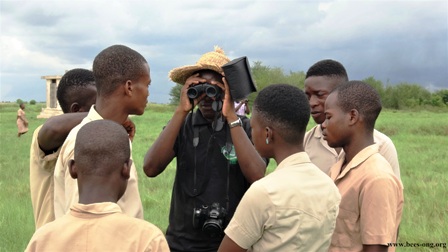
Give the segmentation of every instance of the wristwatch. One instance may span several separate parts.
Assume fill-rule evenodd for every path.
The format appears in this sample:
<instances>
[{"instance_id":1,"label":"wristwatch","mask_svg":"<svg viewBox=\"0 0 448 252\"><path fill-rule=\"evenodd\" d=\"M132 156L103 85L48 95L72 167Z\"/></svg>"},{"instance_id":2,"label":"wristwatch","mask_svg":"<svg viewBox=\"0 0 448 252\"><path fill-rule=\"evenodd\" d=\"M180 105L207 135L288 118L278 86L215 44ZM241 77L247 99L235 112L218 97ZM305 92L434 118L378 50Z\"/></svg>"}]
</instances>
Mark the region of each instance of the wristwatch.
<instances>
[{"instance_id":1,"label":"wristwatch","mask_svg":"<svg viewBox=\"0 0 448 252\"><path fill-rule=\"evenodd\" d=\"M239 126L242 126L242 121L240 117L237 117L239 118L235 121L229 123L229 127L232 128Z\"/></svg>"}]
</instances>

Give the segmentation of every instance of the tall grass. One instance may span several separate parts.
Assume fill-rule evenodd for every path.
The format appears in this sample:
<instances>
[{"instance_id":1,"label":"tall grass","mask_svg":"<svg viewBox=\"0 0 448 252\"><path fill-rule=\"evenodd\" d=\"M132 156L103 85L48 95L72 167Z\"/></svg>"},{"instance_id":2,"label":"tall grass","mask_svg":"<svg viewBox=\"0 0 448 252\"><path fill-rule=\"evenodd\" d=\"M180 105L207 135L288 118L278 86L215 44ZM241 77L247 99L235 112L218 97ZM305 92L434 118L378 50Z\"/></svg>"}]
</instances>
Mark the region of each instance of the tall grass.
<instances>
[{"instance_id":1,"label":"tall grass","mask_svg":"<svg viewBox=\"0 0 448 252\"><path fill-rule=\"evenodd\" d=\"M419 243L425 243L432 242L437 243L448 242L448 202L448 178L447 174L448 162L448 113L388 111L383 111L377 122L377 129L390 136L395 143L399 156L402 180L405 188L405 203L400 232L400 242ZM33 130L46 120L35 118L40 112L42 104L32 105L27 105L26 110L30 131L21 137L17 138L16 117L18 104L0 104L0 170L3 174L0 178L0 251L23 251L34 231L34 224L29 192L29 149ZM155 178L147 178L142 171L142 165L144 154L158 136L163 127L169 120L175 108L168 106L151 104L143 116L137 116L132 118L138 128L133 144L133 158L139 173L139 187L145 213L145 219L155 224L163 230L167 227L171 193L175 170L175 160L170 164L162 174ZM433 251L437 249L420 248L397 248L398 251ZM267 171L272 171L276 164L272 161ZM311 119L309 127L314 124Z\"/></svg>"}]
</instances>

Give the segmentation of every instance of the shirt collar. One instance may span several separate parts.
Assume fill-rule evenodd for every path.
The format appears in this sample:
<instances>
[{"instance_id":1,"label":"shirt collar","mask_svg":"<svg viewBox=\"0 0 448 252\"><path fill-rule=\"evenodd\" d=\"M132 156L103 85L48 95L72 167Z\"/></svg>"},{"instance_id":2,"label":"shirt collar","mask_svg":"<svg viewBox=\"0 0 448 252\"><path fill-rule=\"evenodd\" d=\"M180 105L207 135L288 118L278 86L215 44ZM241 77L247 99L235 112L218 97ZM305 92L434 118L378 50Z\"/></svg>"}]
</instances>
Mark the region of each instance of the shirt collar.
<instances>
[{"instance_id":1,"label":"shirt collar","mask_svg":"<svg viewBox=\"0 0 448 252\"><path fill-rule=\"evenodd\" d=\"M116 203L110 202L100 202L102 203L86 204L77 203L73 205L72 204L71 210L80 214L85 214L85 213L98 215L115 213L120 212L122 212L121 208Z\"/></svg>"},{"instance_id":2,"label":"shirt collar","mask_svg":"<svg viewBox=\"0 0 448 252\"><path fill-rule=\"evenodd\" d=\"M345 159L345 153L341 154L341 155L337 163L333 166L335 169L332 168L330 174L331 178L335 181L336 180L341 179L353 169L355 169L358 167L371 156L379 152L379 147L377 144L373 144L366 147L356 154L352 160L348 163L342 173L340 172Z\"/></svg>"},{"instance_id":3,"label":"shirt collar","mask_svg":"<svg viewBox=\"0 0 448 252\"><path fill-rule=\"evenodd\" d=\"M298 152L285 158L282 162L280 162L275 170L282 169L282 168L294 165L305 163L311 163L310 159L307 153L305 152Z\"/></svg>"}]
</instances>

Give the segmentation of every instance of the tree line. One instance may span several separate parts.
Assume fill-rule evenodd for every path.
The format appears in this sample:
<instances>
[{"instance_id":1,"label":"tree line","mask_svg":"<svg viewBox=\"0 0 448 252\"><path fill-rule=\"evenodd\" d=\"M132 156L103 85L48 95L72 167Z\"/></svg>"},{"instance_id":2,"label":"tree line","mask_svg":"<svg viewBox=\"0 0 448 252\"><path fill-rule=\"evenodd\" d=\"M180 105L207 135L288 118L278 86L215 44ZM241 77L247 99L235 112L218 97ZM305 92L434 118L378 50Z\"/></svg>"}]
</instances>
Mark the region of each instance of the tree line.
<instances>
[{"instance_id":1,"label":"tree line","mask_svg":"<svg viewBox=\"0 0 448 252\"><path fill-rule=\"evenodd\" d=\"M448 108L448 89L444 89L433 92L429 91L419 84L402 82L395 85L385 85L382 81L375 79L372 75L362 80L370 85L377 90L381 98L382 102L384 108L392 109L396 109L435 108ZM263 65L261 61L254 61L251 67L251 72L257 87L258 92L270 84L277 83L285 83L290 84L302 89L304 88L305 72L301 71L296 72L292 71L285 73L281 67L272 67ZM179 98L181 87L181 85L175 85L170 92L170 104L175 105L179 104ZM249 101L253 101L257 95L257 91L249 96Z\"/></svg>"}]
</instances>

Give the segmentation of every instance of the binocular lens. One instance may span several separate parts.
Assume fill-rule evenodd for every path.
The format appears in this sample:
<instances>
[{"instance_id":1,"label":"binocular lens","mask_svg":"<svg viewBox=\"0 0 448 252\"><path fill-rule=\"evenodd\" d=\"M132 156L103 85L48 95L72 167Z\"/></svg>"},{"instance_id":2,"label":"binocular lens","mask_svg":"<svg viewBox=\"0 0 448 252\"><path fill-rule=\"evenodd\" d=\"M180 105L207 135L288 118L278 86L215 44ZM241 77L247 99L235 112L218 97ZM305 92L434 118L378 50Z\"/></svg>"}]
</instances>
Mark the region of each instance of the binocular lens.
<instances>
[{"instance_id":1,"label":"binocular lens","mask_svg":"<svg viewBox=\"0 0 448 252\"><path fill-rule=\"evenodd\" d=\"M206 95L209 97L214 97L218 94L219 90L217 89L220 88L213 85L211 85L207 87L206 90Z\"/></svg>"}]
</instances>

